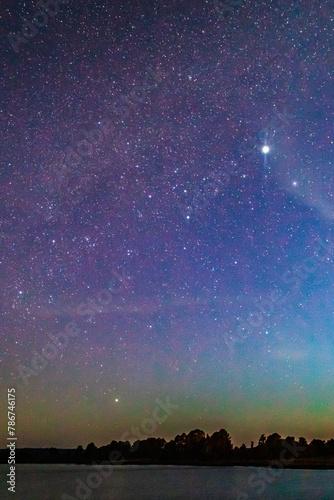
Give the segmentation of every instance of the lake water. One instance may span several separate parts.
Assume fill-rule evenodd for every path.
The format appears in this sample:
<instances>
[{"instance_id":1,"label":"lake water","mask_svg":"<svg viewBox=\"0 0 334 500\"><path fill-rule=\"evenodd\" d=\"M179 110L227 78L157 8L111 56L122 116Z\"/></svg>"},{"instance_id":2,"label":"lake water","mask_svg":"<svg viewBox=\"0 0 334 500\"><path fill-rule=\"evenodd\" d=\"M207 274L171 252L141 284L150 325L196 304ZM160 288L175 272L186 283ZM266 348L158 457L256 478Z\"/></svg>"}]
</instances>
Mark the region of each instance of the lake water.
<instances>
[{"instance_id":1,"label":"lake water","mask_svg":"<svg viewBox=\"0 0 334 500\"><path fill-rule=\"evenodd\" d=\"M245 467L226 467L158 466L105 466L100 470L95 466L61 465L33 465L23 464L16 466L16 494L8 492L6 483L8 470L8 465L0 465L1 476L0 483L0 498L18 500L170 500L184 499L191 500L253 500L257 499L274 500L334 500L334 470L273 470L271 475L267 468Z\"/></svg>"}]
</instances>

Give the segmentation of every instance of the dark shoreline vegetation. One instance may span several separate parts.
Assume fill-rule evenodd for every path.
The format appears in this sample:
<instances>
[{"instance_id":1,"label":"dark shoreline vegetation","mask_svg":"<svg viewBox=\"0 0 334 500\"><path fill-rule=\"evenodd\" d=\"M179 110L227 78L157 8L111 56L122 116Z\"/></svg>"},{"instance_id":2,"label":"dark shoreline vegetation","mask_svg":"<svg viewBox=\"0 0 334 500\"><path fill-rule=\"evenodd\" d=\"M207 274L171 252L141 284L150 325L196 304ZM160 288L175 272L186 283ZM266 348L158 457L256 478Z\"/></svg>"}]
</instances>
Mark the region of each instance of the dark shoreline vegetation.
<instances>
[{"instance_id":1,"label":"dark shoreline vegetation","mask_svg":"<svg viewBox=\"0 0 334 500\"><path fill-rule=\"evenodd\" d=\"M334 469L334 439L327 440L313 439L309 444L303 436L297 440L289 435L285 440L277 432L266 437L263 433L255 447L253 441L248 449L244 444L238 448L232 445L231 438L226 430L222 429L211 436L196 428L187 434L178 435L172 440L168 442L164 439L151 437L143 440L137 440L131 445L129 441L112 441L108 445L97 448L94 443L89 443L85 450L81 445L74 449L40 448L25 448L16 450L16 463L57 464L81 464L146 465L187 465L210 466L244 466L305 469ZM0 454L0 463L7 463L8 457L8 449L1 449Z\"/></svg>"}]
</instances>

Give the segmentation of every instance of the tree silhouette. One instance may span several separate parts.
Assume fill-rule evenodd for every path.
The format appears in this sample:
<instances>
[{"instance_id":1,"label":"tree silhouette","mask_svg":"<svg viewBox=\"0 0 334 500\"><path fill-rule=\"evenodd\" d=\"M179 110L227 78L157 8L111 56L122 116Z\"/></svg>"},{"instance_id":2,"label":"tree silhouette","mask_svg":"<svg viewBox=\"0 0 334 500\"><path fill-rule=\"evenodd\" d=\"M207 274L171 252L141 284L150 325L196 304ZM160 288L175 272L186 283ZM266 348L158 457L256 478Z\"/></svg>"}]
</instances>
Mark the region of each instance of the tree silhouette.
<instances>
[{"instance_id":1,"label":"tree silhouette","mask_svg":"<svg viewBox=\"0 0 334 500\"><path fill-rule=\"evenodd\" d=\"M131 445L129 441L112 441L107 445L97 448L93 442L89 443L85 449L80 445L75 449L59 449L53 448L39 449L26 448L17 450L16 458L18 463L91 463L108 462L113 463L119 460L141 460L145 463L168 463L185 464L220 463L224 465L235 465L239 463L243 465L252 465L257 464L261 466L270 464L271 459L280 460L281 452L285 449L284 457L289 457L289 464L293 462L293 467L311 467L334 468L334 439L330 439L326 442L320 439L313 439L309 445L304 437L299 437L298 444L293 436L289 436L284 439L277 433L271 434L267 437L262 433L256 448L253 441L248 449L244 443L239 447L233 447L230 436L226 430L222 429L211 436L207 435L200 429L194 429L187 434L183 433L166 443L165 439L152 437L136 442ZM0 451L0 463L7 463L8 457L8 450L4 449ZM288 456L285 450L289 451Z\"/></svg>"},{"instance_id":2,"label":"tree silhouette","mask_svg":"<svg viewBox=\"0 0 334 500\"><path fill-rule=\"evenodd\" d=\"M258 444L258 446L261 446L265 444L266 438L264 434L262 434L259 439Z\"/></svg>"},{"instance_id":3,"label":"tree silhouette","mask_svg":"<svg viewBox=\"0 0 334 500\"><path fill-rule=\"evenodd\" d=\"M82 445L79 445L72 455L72 461L75 463L79 464L83 463L84 459L84 451Z\"/></svg>"},{"instance_id":4,"label":"tree silhouette","mask_svg":"<svg viewBox=\"0 0 334 500\"><path fill-rule=\"evenodd\" d=\"M231 441L231 437L225 429L221 429L219 432L215 432L207 441L205 448L205 457L213 459L224 459L232 457L232 451L233 447Z\"/></svg>"},{"instance_id":5,"label":"tree silhouette","mask_svg":"<svg viewBox=\"0 0 334 500\"><path fill-rule=\"evenodd\" d=\"M298 442L299 446L307 447L308 446L307 441L304 437L299 437L299 438Z\"/></svg>"},{"instance_id":6,"label":"tree silhouette","mask_svg":"<svg viewBox=\"0 0 334 500\"><path fill-rule=\"evenodd\" d=\"M316 457L325 456L326 452L325 441L317 439L313 439L309 445L307 450L307 454L311 457Z\"/></svg>"},{"instance_id":7,"label":"tree silhouette","mask_svg":"<svg viewBox=\"0 0 334 500\"><path fill-rule=\"evenodd\" d=\"M281 437L278 433L274 433L270 435L266 438L266 440L265 444L269 457L272 458L278 458L282 448L282 443L283 441Z\"/></svg>"},{"instance_id":8,"label":"tree silhouette","mask_svg":"<svg viewBox=\"0 0 334 500\"><path fill-rule=\"evenodd\" d=\"M93 442L89 444L88 444L84 453L84 459L86 463L89 463L96 460L97 456L97 448Z\"/></svg>"},{"instance_id":9,"label":"tree silhouette","mask_svg":"<svg viewBox=\"0 0 334 500\"><path fill-rule=\"evenodd\" d=\"M174 440L172 440L166 444L164 449L166 458L171 459L180 459L184 458L185 454L186 446L187 435L184 433L180 434L182 435L177 435Z\"/></svg>"},{"instance_id":10,"label":"tree silhouette","mask_svg":"<svg viewBox=\"0 0 334 500\"><path fill-rule=\"evenodd\" d=\"M334 456L334 439L331 439L327 441L326 446L326 455L329 456Z\"/></svg>"},{"instance_id":11,"label":"tree silhouette","mask_svg":"<svg viewBox=\"0 0 334 500\"><path fill-rule=\"evenodd\" d=\"M133 458L143 459L147 459L147 458L155 460L161 460L163 452L163 449L166 443L165 439L160 438L156 438L150 437L150 438L138 442L139 444L136 450L133 454Z\"/></svg>"},{"instance_id":12,"label":"tree silhouette","mask_svg":"<svg viewBox=\"0 0 334 500\"><path fill-rule=\"evenodd\" d=\"M193 457L198 459L202 458L203 454L203 450L206 438L205 434L202 430L196 429L190 432L186 437L186 457Z\"/></svg>"}]
</instances>

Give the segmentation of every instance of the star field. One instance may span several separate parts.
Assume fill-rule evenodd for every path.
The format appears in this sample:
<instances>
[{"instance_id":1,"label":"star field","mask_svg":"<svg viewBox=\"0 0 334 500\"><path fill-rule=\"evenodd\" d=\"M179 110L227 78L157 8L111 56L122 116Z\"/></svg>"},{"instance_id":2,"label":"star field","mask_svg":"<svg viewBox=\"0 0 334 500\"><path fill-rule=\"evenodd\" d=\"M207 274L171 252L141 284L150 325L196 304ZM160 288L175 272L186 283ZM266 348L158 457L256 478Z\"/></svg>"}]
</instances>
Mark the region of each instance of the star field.
<instances>
[{"instance_id":1,"label":"star field","mask_svg":"<svg viewBox=\"0 0 334 500\"><path fill-rule=\"evenodd\" d=\"M36 27L36 33L18 44L8 34L21 34L24 18L31 22L40 7L37 3L6 1L1 11L3 40L1 90L0 260L2 309L1 342L2 387L17 387L19 446L75 446L93 441L98 445L106 444L152 413L155 399L168 397L180 407L153 434L168 438L197 427L209 433L224 426L237 444L270 432L328 439L333 433L333 258L334 246L333 161L334 143L333 114L333 7L330 2L242 1L226 11L220 1L63 3L45 27ZM71 321L76 329L66 346L58 346L48 358L41 356L53 336L60 335ZM37 352L46 365L38 370L32 361Z\"/></svg>"}]
</instances>

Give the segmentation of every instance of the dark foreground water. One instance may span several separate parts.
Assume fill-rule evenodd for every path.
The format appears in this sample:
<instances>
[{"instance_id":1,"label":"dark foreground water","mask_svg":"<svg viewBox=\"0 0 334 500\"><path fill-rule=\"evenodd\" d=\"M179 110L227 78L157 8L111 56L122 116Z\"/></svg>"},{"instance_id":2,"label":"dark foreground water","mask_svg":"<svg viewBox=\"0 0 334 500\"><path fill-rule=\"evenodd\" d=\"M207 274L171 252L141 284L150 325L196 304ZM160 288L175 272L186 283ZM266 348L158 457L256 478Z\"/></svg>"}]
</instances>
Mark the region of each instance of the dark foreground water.
<instances>
[{"instance_id":1,"label":"dark foreground water","mask_svg":"<svg viewBox=\"0 0 334 500\"><path fill-rule=\"evenodd\" d=\"M16 493L8 492L6 483L7 465L0 465L1 478L0 487L0 498L18 500L169 500L173 499L220 500L251 500L255 499L276 500L334 500L334 471L326 470L276 470L270 471L266 468L238 467L220 468L216 467L168 466L105 466L101 469L95 466L59 465L16 465Z\"/></svg>"}]
</instances>

